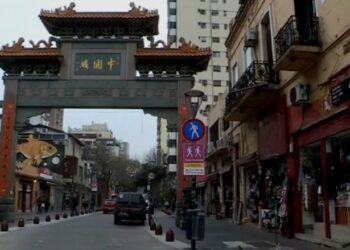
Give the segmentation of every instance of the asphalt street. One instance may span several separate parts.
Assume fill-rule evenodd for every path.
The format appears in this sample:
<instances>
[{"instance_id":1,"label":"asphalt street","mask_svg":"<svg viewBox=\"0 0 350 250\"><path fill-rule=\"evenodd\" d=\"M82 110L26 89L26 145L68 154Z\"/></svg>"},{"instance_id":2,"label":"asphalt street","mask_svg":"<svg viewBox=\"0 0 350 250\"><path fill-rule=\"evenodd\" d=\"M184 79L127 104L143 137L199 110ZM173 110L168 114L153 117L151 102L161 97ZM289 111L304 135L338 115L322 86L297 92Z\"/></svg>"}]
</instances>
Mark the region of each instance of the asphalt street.
<instances>
[{"instance_id":1,"label":"asphalt street","mask_svg":"<svg viewBox=\"0 0 350 250\"><path fill-rule=\"evenodd\" d=\"M167 250L176 249L168 245L153 237L147 226L142 226L136 223L129 223L115 226L113 223L113 214L106 214L97 213L65 219L61 219L60 221L42 222L39 225L29 224L24 228L13 228L8 232L0 232L0 249L3 250L85 250L107 250L116 249L139 250L144 249Z\"/></svg>"},{"instance_id":2,"label":"asphalt street","mask_svg":"<svg viewBox=\"0 0 350 250\"><path fill-rule=\"evenodd\" d=\"M19 228L14 225L11 226L9 232L0 232L0 250L94 250L109 250L113 249L128 250L155 250L190 249L190 241L186 239L184 230L181 230L175 227L175 220L174 216L169 216L157 210L154 216L157 224L162 226L163 230L163 235L155 235L154 231L151 232L147 222L145 226L135 223L125 223L121 225L113 225L113 214L108 214L94 213L66 219L61 218L59 221L53 220L50 222L41 221L39 225L35 225L31 223L26 224L25 228ZM204 241L197 241L197 250L253 249L264 250L324 250L329 249L316 244L306 242L294 239L287 239L265 231L251 226L240 226L234 225L228 221L206 218L206 229ZM164 233L169 229L173 229L175 236L175 242L165 242L165 237Z\"/></svg>"}]
</instances>

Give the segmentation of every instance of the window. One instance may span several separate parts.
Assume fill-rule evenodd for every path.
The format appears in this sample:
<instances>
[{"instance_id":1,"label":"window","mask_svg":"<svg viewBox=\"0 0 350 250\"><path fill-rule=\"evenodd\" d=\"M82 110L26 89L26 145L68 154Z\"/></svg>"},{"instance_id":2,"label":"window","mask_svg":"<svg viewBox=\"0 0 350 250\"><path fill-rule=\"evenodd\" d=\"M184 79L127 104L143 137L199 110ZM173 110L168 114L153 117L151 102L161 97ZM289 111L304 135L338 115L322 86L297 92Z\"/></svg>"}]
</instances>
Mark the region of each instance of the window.
<instances>
[{"instance_id":1,"label":"window","mask_svg":"<svg viewBox=\"0 0 350 250\"><path fill-rule=\"evenodd\" d=\"M219 15L219 11L217 10L212 10L211 13L212 16L218 16Z\"/></svg>"},{"instance_id":2,"label":"window","mask_svg":"<svg viewBox=\"0 0 350 250\"><path fill-rule=\"evenodd\" d=\"M253 52L251 47L247 47L249 48L246 48L244 52L245 62L245 69L247 69L251 64L253 60L252 56L252 52Z\"/></svg>"},{"instance_id":3,"label":"window","mask_svg":"<svg viewBox=\"0 0 350 250\"><path fill-rule=\"evenodd\" d=\"M176 15L177 11L176 13L176 9L169 9L169 15Z\"/></svg>"},{"instance_id":4,"label":"window","mask_svg":"<svg viewBox=\"0 0 350 250\"><path fill-rule=\"evenodd\" d=\"M205 0L201 0L201 2L205 2Z\"/></svg>"},{"instance_id":5,"label":"window","mask_svg":"<svg viewBox=\"0 0 350 250\"><path fill-rule=\"evenodd\" d=\"M213 23L212 25L212 29L219 29L220 27L218 23Z\"/></svg>"},{"instance_id":6,"label":"window","mask_svg":"<svg viewBox=\"0 0 350 250\"><path fill-rule=\"evenodd\" d=\"M218 0L211 0L211 3L218 3Z\"/></svg>"},{"instance_id":7,"label":"window","mask_svg":"<svg viewBox=\"0 0 350 250\"><path fill-rule=\"evenodd\" d=\"M213 51L213 57L217 58L220 57L220 53L221 55L220 51Z\"/></svg>"},{"instance_id":8,"label":"window","mask_svg":"<svg viewBox=\"0 0 350 250\"><path fill-rule=\"evenodd\" d=\"M202 101L207 101L208 100L208 96L206 95L205 94L202 98Z\"/></svg>"},{"instance_id":9,"label":"window","mask_svg":"<svg viewBox=\"0 0 350 250\"><path fill-rule=\"evenodd\" d=\"M205 15L206 14L206 10L202 9L198 9L198 11L201 15Z\"/></svg>"},{"instance_id":10,"label":"window","mask_svg":"<svg viewBox=\"0 0 350 250\"><path fill-rule=\"evenodd\" d=\"M203 86L207 86L207 80L203 79L199 79L199 83L203 85Z\"/></svg>"},{"instance_id":11,"label":"window","mask_svg":"<svg viewBox=\"0 0 350 250\"><path fill-rule=\"evenodd\" d=\"M226 66L226 72L229 72L229 68L230 67Z\"/></svg>"},{"instance_id":12,"label":"window","mask_svg":"<svg viewBox=\"0 0 350 250\"><path fill-rule=\"evenodd\" d=\"M213 71L216 72L221 72L221 66L215 65L213 67Z\"/></svg>"},{"instance_id":13,"label":"window","mask_svg":"<svg viewBox=\"0 0 350 250\"><path fill-rule=\"evenodd\" d=\"M228 28L228 24L224 24L224 30L227 30Z\"/></svg>"},{"instance_id":14,"label":"window","mask_svg":"<svg viewBox=\"0 0 350 250\"><path fill-rule=\"evenodd\" d=\"M227 16L227 11L223 11L223 15L226 16Z\"/></svg>"},{"instance_id":15,"label":"window","mask_svg":"<svg viewBox=\"0 0 350 250\"><path fill-rule=\"evenodd\" d=\"M176 22L169 22L168 24L168 28L172 29L170 28L176 28Z\"/></svg>"},{"instance_id":16,"label":"window","mask_svg":"<svg viewBox=\"0 0 350 250\"><path fill-rule=\"evenodd\" d=\"M177 145L177 141L175 140L168 140L168 147L171 148L178 146Z\"/></svg>"},{"instance_id":17,"label":"window","mask_svg":"<svg viewBox=\"0 0 350 250\"><path fill-rule=\"evenodd\" d=\"M200 36L198 37L201 42L204 43L206 42L206 37L204 36Z\"/></svg>"},{"instance_id":18,"label":"window","mask_svg":"<svg viewBox=\"0 0 350 250\"><path fill-rule=\"evenodd\" d=\"M223 3L226 3L226 0L223 0Z\"/></svg>"},{"instance_id":19,"label":"window","mask_svg":"<svg viewBox=\"0 0 350 250\"><path fill-rule=\"evenodd\" d=\"M220 38L218 37L212 37L212 42L215 43L220 43Z\"/></svg>"},{"instance_id":20,"label":"window","mask_svg":"<svg viewBox=\"0 0 350 250\"><path fill-rule=\"evenodd\" d=\"M215 103L216 102L218 101L218 96L216 94L213 99Z\"/></svg>"},{"instance_id":21,"label":"window","mask_svg":"<svg viewBox=\"0 0 350 250\"><path fill-rule=\"evenodd\" d=\"M214 80L213 83L214 86L221 86L221 80Z\"/></svg>"},{"instance_id":22,"label":"window","mask_svg":"<svg viewBox=\"0 0 350 250\"><path fill-rule=\"evenodd\" d=\"M199 25L202 29L206 28L206 23L200 22L198 23Z\"/></svg>"},{"instance_id":23,"label":"window","mask_svg":"<svg viewBox=\"0 0 350 250\"><path fill-rule=\"evenodd\" d=\"M172 9L176 9L176 2L170 2L169 4L169 8Z\"/></svg>"},{"instance_id":24,"label":"window","mask_svg":"<svg viewBox=\"0 0 350 250\"><path fill-rule=\"evenodd\" d=\"M168 156L168 164L176 164L176 156L170 155L172 156Z\"/></svg>"},{"instance_id":25,"label":"window","mask_svg":"<svg viewBox=\"0 0 350 250\"><path fill-rule=\"evenodd\" d=\"M172 42L176 42L177 38L176 40L176 35L171 34L171 31L170 33L169 40L170 44Z\"/></svg>"},{"instance_id":26,"label":"window","mask_svg":"<svg viewBox=\"0 0 350 250\"><path fill-rule=\"evenodd\" d=\"M238 66L236 62L235 64L232 68L232 83L231 87L233 88L238 79L239 75L238 77Z\"/></svg>"}]
</instances>

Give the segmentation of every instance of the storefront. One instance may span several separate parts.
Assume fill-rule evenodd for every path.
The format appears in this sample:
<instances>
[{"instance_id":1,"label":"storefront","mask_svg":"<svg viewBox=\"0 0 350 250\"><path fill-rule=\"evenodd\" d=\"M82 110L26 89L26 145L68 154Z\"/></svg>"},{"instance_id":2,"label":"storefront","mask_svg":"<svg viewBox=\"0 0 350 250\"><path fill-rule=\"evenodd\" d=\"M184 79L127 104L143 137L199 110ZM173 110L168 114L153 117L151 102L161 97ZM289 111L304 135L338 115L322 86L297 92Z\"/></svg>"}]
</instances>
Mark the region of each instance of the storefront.
<instances>
[{"instance_id":1,"label":"storefront","mask_svg":"<svg viewBox=\"0 0 350 250\"><path fill-rule=\"evenodd\" d=\"M254 165L245 169L244 174L245 182L244 180L245 186L245 188L244 188L246 196L246 216L249 220L249 221L254 223L258 223L259 217L259 204L260 200L259 179L259 170L258 165Z\"/></svg>"},{"instance_id":2,"label":"storefront","mask_svg":"<svg viewBox=\"0 0 350 250\"><path fill-rule=\"evenodd\" d=\"M350 69L348 68L334 77L327 83L330 95L315 101L302 109L295 107L289 108L289 118L292 131L291 153L288 160L288 169L289 177L293 182L293 196L290 201L293 209L293 218L288 219L294 222L294 232L310 233L318 237L332 238L339 240L347 240L350 233L350 162L350 112L349 107L350 90L348 86L350 79ZM347 88L342 88L345 82ZM349 91L347 95L345 91Z\"/></svg>"},{"instance_id":3,"label":"storefront","mask_svg":"<svg viewBox=\"0 0 350 250\"><path fill-rule=\"evenodd\" d=\"M33 181L29 179L25 179L21 178L17 187L17 204L16 209L17 207L17 211L24 212L29 212L34 211L35 207L33 196L34 196L33 189Z\"/></svg>"},{"instance_id":4,"label":"storefront","mask_svg":"<svg viewBox=\"0 0 350 250\"><path fill-rule=\"evenodd\" d=\"M30 166L26 166L25 169L22 164L17 164L15 172L15 193L14 191L15 199L15 212L31 212L36 211L37 208L36 199L38 195L38 180L39 176L38 173L38 169Z\"/></svg>"},{"instance_id":5,"label":"storefront","mask_svg":"<svg viewBox=\"0 0 350 250\"><path fill-rule=\"evenodd\" d=\"M207 188L206 190L207 194L206 202L207 200L207 208L206 210L208 215L217 215L219 211L220 205L220 201L219 197L220 193L220 185L219 176L217 172L217 171L207 174L207 180L206 184Z\"/></svg>"}]
</instances>

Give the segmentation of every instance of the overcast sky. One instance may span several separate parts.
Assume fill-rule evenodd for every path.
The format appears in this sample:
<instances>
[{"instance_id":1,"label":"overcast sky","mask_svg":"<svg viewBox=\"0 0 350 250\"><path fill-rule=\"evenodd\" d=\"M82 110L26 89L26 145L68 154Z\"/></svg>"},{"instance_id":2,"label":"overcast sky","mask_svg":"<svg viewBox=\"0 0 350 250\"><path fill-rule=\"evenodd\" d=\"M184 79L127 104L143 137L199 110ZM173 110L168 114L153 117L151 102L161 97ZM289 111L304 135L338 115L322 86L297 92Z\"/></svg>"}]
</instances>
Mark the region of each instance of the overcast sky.
<instances>
[{"instance_id":1,"label":"overcast sky","mask_svg":"<svg viewBox=\"0 0 350 250\"><path fill-rule=\"evenodd\" d=\"M142 160L144 156L152 147L156 146L156 118L149 115L144 115L142 110L73 110L65 109L64 130L68 127L79 128L84 124L89 124L93 121L96 123L107 123L117 139L121 139L130 143L130 157ZM41 9L50 10L69 5L71 1L57 0L10 0L6 1L1 1L0 14L0 46L17 41L19 37L25 38L25 46L29 47L29 40L38 41L43 39L47 40L50 35L46 30L38 17ZM75 0L76 7L74 8L78 11L128 11L130 2L134 2L137 6L141 6L150 10L158 9L160 16L159 27L160 35L156 37L156 40L160 39L166 41L167 11L167 0L133 0L129 1L125 0ZM0 79L0 100L3 100L3 83ZM0 70L1 75L4 73Z\"/></svg>"}]
</instances>

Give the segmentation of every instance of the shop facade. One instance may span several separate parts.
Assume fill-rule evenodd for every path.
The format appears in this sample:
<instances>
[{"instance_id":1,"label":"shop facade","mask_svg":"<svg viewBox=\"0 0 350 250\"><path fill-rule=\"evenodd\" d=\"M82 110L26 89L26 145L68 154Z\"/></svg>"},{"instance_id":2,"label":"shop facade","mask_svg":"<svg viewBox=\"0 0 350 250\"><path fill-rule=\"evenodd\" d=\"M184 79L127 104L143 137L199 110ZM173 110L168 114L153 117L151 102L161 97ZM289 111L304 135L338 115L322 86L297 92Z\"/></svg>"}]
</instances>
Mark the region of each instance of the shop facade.
<instances>
[{"instance_id":1,"label":"shop facade","mask_svg":"<svg viewBox=\"0 0 350 250\"><path fill-rule=\"evenodd\" d=\"M289 168L290 177L295 180L294 187L293 208L295 208L294 231L308 233L321 237L332 238L338 240L347 240L350 230L350 113L349 108L350 90L349 86L350 80L350 67L346 67L325 83L329 89L329 95L324 99L316 100L303 110L303 124L293 135L293 152L291 156ZM300 122L299 109L291 107L289 111L291 127L295 128Z\"/></svg>"}]
</instances>

